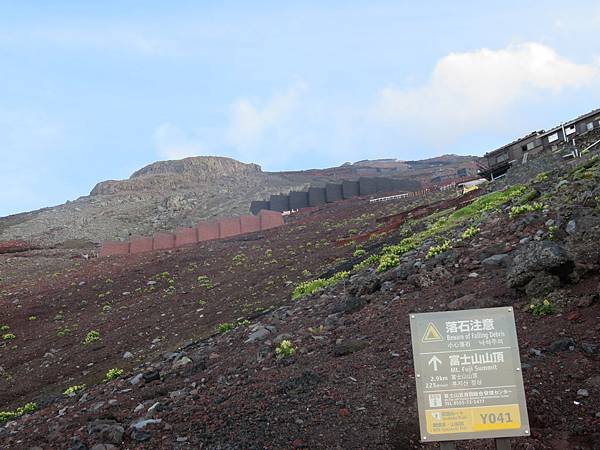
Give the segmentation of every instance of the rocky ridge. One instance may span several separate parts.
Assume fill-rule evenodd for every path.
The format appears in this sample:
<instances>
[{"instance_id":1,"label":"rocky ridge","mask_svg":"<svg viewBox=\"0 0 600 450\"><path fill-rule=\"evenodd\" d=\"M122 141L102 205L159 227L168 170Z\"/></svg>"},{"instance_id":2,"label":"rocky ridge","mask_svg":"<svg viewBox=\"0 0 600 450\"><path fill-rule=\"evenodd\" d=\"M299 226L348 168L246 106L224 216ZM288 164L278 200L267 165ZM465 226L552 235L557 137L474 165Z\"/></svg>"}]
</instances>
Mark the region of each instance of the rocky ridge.
<instances>
[{"instance_id":1,"label":"rocky ridge","mask_svg":"<svg viewBox=\"0 0 600 450\"><path fill-rule=\"evenodd\" d=\"M292 172L263 172L257 164L246 164L229 158L204 156L174 161L162 161L151 164L137 171L127 180L111 180L98 183L88 195L61 205L37 211L0 218L0 241L23 240L40 246L77 245L90 249L100 242L113 239L122 240L130 235L148 235L158 231L170 231L177 227L194 226L198 221L225 216L247 214L251 200L267 198L272 194L286 193L292 190L305 190L312 185L322 185L327 182L347 177L357 178L356 168L349 167ZM401 162L395 164L404 171L394 172L403 176L428 177L437 170L451 171L472 164L472 157L457 157L449 162L446 156L441 164L436 159L424 161L425 171L421 168L414 173Z\"/></svg>"}]
</instances>

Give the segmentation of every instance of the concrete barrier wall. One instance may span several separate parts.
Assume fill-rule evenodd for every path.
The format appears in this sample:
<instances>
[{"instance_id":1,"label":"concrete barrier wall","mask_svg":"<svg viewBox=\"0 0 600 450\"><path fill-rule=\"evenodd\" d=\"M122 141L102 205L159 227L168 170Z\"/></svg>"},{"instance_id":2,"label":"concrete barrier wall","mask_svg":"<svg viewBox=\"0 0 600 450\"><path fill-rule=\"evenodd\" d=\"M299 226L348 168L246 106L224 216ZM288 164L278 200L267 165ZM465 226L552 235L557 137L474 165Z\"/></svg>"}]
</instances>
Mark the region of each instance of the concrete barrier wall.
<instances>
[{"instance_id":1,"label":"concrete barrier wall","mask_svg":"<svg viewBox=\"0 0 600 450\"><path fill-rule=\"evenodd\" d=\"M357 181L343 181L342 186L343 199L348 199L359 196L360 192L359 186L359 182Z\"/></svg>"},{"instance_id":2,"label":"concrete barrier wall","mask_svg":"<svg viewBox=\"0 0 600 450\"><path fill-rule=\"evenodd\" d=\"M377 190L377 186L375 178L363 177L359 177L359 191L361 196L376 194Z\"/></svg>"},{"instance_id":3,"label":"concrete barrier wall","mask_svg":"<svg viewBox=\"0 0 600 450\"><path fill-rule=\"evenodd\" d=\"M199 242L267 230L284 225L284 220L281 213L268 210L260 210L257 216L246 215L223 219L217 222L201 222L195 227L191 228L185 227L177 228L174 234L168 233L156 233L153 237L143 236L131 237L130 241L108 241L103 243L98 256L138 254L155 250L168 250L187 245L192 245Z\"/></svg>"},{"instance_id":4,"label":"concrete barrier wall","mask_svg":"<svg viewBox=\"0 0 600 450\"><path fill-rule=\"evenodd\" d=\"M363 196L399 191L415 192L422 189L422 182L414 180L382 177L360 177L357 181L345 180L340 183L327 183L324 188L316 187L311 187L306 191L291 191L288 195L278 194L271 195L270 201L252 201L250 205L250 212L256 216L260 210L270 210L282 212L317 206L359 196Z\"/></svg>"},{"instance_id":5,"label":"concrete barrier wall","mask_svg":"<svg viewBox=\"0 0 600 450\"><path fill-rule=\"evenodd\" d=\"M375 178L376 188L376 192L379 193L384 193L391 192L393 191L392 184L392 180L388 178L387 178L377 177L379 178Z\"/></svg>"},{"instance_id":6,"label":"concrete barrier wall","mask_svg":"<svg viewBox=\"0 0 600 450\"><path fill-rule=\"evenodd\" d=\"M310 207L318 206L322 205L326 203L326 189L324 188L311 187L308 191L308 202Z\"/></svg>"},{"instance_id":7,"label":"concrete barrier wall","mask_svg":"<svg viewBox=\"0 0 600 450\"><path fill-rule=\"evenodd\" d=\"M293 191L289 193L289 204L291 210L298 210L309 206L308 197L308 192L298 191Z\"/></svg>"},{"instance_id":8,"label":"concrete barrier wall","mask_svg":"<svg viewBox=\"0 0 600 450\"><path fill-rule=\"evenodd\" d=\"M282 212L290 210L289 197L290 196L278 194L276 195L271 195L269 203L270 203L270 210Z\"/></svg>"},{"instance_id":9,"label":"concrete barrier wall","mask_svg":"<svg viewBox=\"0 0 600 450\"><path fill-rule=\"evenodd\" d=\"M326 202L330 203L343 200L343 196L342 185L333 183L327 183L325 188L326 192Z\"/></svg>"},{"instance_id":10,"label":"concrete barrier wall","mask_svg":"<svg viewBox=\"0 0 600 450\"><path fill-rule=\"evenodd\" d=\"M270 208L270 202L268 201L252 201L250 207L250 211L253 215L257 215L261 210L269 210Z\"/></svg>"}]
</instances>

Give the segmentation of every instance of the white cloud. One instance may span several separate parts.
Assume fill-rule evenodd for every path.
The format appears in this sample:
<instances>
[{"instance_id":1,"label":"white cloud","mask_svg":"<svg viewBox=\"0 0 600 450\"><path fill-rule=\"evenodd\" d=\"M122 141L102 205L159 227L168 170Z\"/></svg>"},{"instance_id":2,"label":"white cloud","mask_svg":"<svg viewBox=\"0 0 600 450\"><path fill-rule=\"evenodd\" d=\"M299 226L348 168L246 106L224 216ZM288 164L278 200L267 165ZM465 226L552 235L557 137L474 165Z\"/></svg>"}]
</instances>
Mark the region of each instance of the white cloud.
<instances>
[{"instance_id":1,"label":"white cloud","mask_svg":"<svg viewBox=\"0 0 600 450\"><path fill-rule=\"evenodd\" d=\"M260 144L267 132L285 123L299 106L302 96L306 90L306 86L303 82L299 81L293 84L283 93L276 93L261 106L257 106L250 100L246 98L241 98L234 102L231 109L232 115L231 124L227 133L227 140L234 147L238 149L251 149Z\"/></svg>"},{"instance_id":2,"label":"white cloud","mask_svg":"<svg viewBox=\"0 0 600 450\"><path fill-rule=\"evenodd\" d=\"M577 64L559 55L553 48L537 43L527 42L497 50L482 49L471 52L449 54L438 61L428 83L418 87L404 89L388 87L380 91L374 110L375 117L391 125L408 125L420 130L435 132L438 139L452 138L469 131L489 128L492 122L507 116L513 107L539 93L554 95L567 88L579 88L599 79L599 71L596 65Z\"/></svg>"},{"instance_id":3,"label":"white cloud","mask_svg":"<svg viewBox=\"0 0 600 450\"><path fill-rule=\"evenodd\" d=\"M193 156L197 156L206 152L206 148L197 137L188 135L176 126L170 123L163 123L157 127L153 134L153 139L158 150L160 157L167 159L180 159Z\"/></svg>"}]
</instances>

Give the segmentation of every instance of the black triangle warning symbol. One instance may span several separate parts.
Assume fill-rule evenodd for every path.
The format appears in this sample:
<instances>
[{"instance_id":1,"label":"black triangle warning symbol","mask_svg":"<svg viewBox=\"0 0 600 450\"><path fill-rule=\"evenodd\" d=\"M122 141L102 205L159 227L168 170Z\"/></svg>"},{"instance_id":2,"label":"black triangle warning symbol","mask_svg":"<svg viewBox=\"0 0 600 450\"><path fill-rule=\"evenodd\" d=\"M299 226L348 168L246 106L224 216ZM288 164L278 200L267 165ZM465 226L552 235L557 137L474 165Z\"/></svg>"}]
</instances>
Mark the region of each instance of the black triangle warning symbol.
<instances>
[{"instance_id":1,"label":"black triangle warning symbol","mask_svg":"<svg viewBox=\"0 0 600 450\"><path fill-rule=\"evenodd\" d=\"M430 322L427 327L425 331L424 335L422 339L422 342L438 342L443 340L443 339L440 333L434 324Z\"/></svg>"}]
</instances>

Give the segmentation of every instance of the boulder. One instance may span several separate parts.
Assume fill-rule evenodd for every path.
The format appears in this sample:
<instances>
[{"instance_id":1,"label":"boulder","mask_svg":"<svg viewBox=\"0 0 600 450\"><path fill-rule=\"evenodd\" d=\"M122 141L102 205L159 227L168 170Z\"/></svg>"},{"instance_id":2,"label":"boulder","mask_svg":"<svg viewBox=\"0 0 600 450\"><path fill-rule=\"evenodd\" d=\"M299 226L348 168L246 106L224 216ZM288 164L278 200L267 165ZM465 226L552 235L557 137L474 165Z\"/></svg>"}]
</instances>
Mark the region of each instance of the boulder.
<instances>
[{"instance_id":1,"label":"boulder","mask_svg":"<svg viewBox=\"0 0 600 450\"><path fill-rule=\"evenodd\" d=\"M553 241L537 241L530 242L517 251L510 269L507 276L508 283L510 287L518 288L526 285L539 273L546 273L557 276L563 281L567 281L574 268L574 262L565 249L557 243Z\"/></svg>"},{"instance_id":2,"label":"boulder","mask_svg":"<svg viewBox=\"0 0 600 450\"><path fill-rule=\"evenodd\" d=\"M453 310L474 309L483 308L503 306L509 304L504 300L486 296L482 296L474 294L467 294L448 303L448 309Z\"/></svg>"},{"instance_id":3,"label":"boulder","mask_svg":"<svg viewBox=\"0 0 600 450\"><path fill-rule=\"evenodd\" d=\"M117 421L109 419L98 419L88 424L87 427L88 434L94 437L94 439L106 443L117 444L121 444L123 440L123 436L125 431L123 426Z\"/></svg>"},{"instance_id":4,"label":"boulder","mask_svg":"<svg viewBox=\"0 0 600 450\"><path fill-rule=\"evenodd\" d=\"M511 262L511 258L508 254L502 253L503 254L498 254L490 256L486 258L481 261L482 266L490 268L504 267L508 267Z\"/></svg>"},{"instance_id":5,"label":"boulder","mask_svg":"<svg viewBox=\"0 0 600 450\"><path fill-rule=\"evenodd\" d=\"M359 296L368 295L373 293L380 289L381 282L377 274L373 273L367 273L365 274L359 274L351 277L349 285L348 292L352 295Z\"/></svg>"},{"instance_id":6,"label":"boulder","mask_svg":"<svg viewBox=\"0 0 600 450\"><path fill-rule=\"evenodd\" d=\"M534 277L529 281L525 287L526 294L530 297L541 297L548 294L560 286L561 282L559 277L557 276L542 272L543 273L536 273Z\"/></svg>"}]
</instances>

